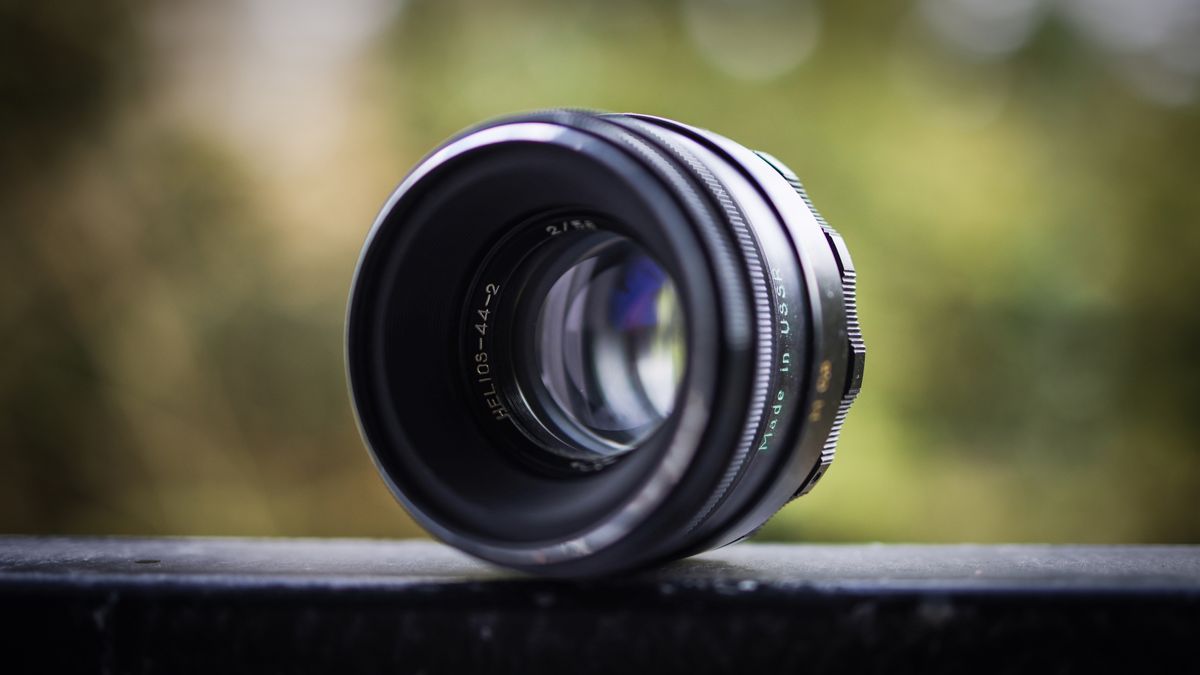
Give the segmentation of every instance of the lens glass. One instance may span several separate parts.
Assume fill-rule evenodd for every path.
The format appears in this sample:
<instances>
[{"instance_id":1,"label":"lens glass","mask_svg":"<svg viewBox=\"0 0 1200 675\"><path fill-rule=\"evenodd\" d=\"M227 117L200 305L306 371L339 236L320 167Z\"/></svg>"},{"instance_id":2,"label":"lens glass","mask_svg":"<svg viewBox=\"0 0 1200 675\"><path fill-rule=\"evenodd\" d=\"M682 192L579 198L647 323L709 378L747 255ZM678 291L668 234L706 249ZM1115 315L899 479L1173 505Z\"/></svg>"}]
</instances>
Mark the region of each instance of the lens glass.
<instances>
[{"instance_id":1,"label":"lens glass","mask_svg":"<svg viewBox=\"0 0 1200 675\"><path fill-rule=\"evenodd\" d=\"M540 386L548 396L542 416L584 451L607 456L618 455L631 449L652 434L673 411L687 353L684 319L675 285L665 269L629 238L609 233L590 233L587 247L575 247L575 254L542 297L534 331L534 352Z\"/></svg>"}]
</instances>

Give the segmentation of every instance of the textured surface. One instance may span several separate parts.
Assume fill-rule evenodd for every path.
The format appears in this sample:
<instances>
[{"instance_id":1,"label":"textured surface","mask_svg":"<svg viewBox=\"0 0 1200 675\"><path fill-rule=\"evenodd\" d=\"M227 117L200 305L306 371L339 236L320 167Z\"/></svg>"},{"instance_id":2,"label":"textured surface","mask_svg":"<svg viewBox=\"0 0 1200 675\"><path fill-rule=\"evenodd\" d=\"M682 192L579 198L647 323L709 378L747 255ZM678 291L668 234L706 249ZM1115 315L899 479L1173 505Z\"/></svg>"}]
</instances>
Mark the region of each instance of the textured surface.
<instances>
[{"instance_id":1,"label":"textured surface","mask_svg":"<svg viewBox=\"0 0 1200 675\"><path fill-rule=\"evenodd\" d=\"M1194 645L1200 637L1200 549L1193 547L892 546L802 546L738 545L634 577L576 582L546 581L502 572L434 543L344 540L102 539L0 537L0 627L21 672L331 671L456 672L636 672L640 670L826 672L860 669L894 672L1053 670L1063 672L1180 660L1186 668L1200 668Z\"/></svg>"}]
</instances>

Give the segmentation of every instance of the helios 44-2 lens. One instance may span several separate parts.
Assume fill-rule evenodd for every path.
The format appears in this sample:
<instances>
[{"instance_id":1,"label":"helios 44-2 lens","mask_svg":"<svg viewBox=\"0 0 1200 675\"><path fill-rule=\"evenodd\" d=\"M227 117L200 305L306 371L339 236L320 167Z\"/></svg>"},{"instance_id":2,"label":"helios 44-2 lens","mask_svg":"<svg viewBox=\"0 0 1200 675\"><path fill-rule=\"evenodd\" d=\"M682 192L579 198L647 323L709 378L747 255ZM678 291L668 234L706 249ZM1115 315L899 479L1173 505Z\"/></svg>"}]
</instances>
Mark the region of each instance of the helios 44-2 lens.
<instances>
[{"instance_id":1,"label":"helios 44-2 lens","mask_svg":"<svg viewBox=\"0 0 1200 675\"><path fill-rule=\"evenodd\" d=\"M347 364L352 396L361 431L387 484L416 520L438 538L481 558L526 571L561 576L605 574L645 566L737 541L752 533L789 500L810 490L832 462L838 433L862 382L865 351L855 307L855 272L843 239L816 213L795 175L777 160L704 130L643 115L551 110L492 121L453 137L420 162L392 195L368 235L354 279L347 320Z\"/></svg>"}]
</instances>

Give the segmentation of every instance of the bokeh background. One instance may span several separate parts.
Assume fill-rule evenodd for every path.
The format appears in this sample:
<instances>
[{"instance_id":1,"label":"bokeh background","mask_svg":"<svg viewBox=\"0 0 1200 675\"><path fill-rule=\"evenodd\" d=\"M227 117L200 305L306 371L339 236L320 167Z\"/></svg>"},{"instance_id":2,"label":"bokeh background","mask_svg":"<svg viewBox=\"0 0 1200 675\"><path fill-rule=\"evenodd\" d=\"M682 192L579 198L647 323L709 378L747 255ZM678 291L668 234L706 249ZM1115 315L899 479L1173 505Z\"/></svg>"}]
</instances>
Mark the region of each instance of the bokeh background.
<instances>
[{"instance_id":1,"label":"bokeh background","mask_svg":"<svg viewBox=\"0 0 1200 675\"><path fill-rule=\"evenodd\" d=\"M409 166L444 137L483 118L533 108L567 105L656 113L704 126L784 158L804 179L817 205L850 242L860 273L860 301L870 353L865 391L850 416L833 470L811 495L790 505L759 536L776 540L1200 542L1200 4L1195 0L1045 0L536 2L252 0L58 3L0 0L0 532L56 533L406 536L419 534L379 480L356 434L344 384L341 335L345 299L359 246L378 208Z\"/></svg>"}]
</instances>

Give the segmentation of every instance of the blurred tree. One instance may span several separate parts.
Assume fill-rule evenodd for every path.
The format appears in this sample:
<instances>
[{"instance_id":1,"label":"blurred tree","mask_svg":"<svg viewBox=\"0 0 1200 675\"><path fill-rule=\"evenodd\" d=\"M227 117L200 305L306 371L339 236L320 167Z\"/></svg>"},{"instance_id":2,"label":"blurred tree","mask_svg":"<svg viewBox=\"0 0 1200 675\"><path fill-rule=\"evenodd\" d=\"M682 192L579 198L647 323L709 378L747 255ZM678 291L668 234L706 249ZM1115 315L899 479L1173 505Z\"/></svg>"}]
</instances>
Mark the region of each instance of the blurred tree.
<instances>
[{"instance_id":1,"label":"blurred tree","mask_svg":"<svg viewBox=\"0 0 1200 675\"><path fill-rule=\"evenodd\" d=\"M704 126L780 156L806 177L815 202L848 239L861 272L860 300L871 356L864 393L851 416L830 478L766 527L765 538L1200 542L1200 417L1200 316L1193 307L1200 282L1200 70L1199 23L1184 3L921 0L909 3L680 0L675 3L413 0L398 10L382 0L237 0L181 6L113 0L68 8L0 1L0 531L307 534L413 534L361 450L345 398L340 346L343 303L359 240L398 174L450 133L491 115L561 105L652 112Z\"/></svg>"}]
</instances>

